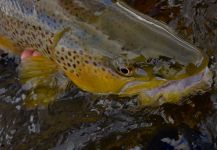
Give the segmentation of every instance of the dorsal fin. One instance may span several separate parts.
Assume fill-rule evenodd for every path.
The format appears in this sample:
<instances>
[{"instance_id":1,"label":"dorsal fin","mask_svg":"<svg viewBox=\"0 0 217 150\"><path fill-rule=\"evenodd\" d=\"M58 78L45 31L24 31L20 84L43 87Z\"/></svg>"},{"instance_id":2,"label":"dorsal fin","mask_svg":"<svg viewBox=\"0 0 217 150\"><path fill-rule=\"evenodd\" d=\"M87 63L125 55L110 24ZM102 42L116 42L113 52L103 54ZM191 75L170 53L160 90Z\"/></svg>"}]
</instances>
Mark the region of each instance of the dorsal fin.
<instances>
[{"instance_id":1,"label":"dorsal fin","mask_svg":"<svg viewBox=\"0 0 217 150\"><path fill-rule=\"evenodd\" d=\"M53 50L54 50L60 40L64 35L64 34L70 30L70 28L68 27L66 28L65 28L62 30L56 33L56 35L54 37L54 41L51 47L52 49Z\"/></svg>"}]
</instances>

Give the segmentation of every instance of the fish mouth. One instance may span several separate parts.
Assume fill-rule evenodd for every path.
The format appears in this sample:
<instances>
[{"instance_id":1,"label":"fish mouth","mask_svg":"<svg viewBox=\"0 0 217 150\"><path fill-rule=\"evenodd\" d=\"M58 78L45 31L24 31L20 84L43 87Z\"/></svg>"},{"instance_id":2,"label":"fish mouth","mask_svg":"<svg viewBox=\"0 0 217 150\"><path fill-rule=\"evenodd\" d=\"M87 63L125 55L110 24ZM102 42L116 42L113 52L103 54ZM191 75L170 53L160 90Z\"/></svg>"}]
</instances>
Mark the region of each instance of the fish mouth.
<instances>
[{"instance_id":1,"label":"fish mouth","mask_svg":"<svg viewBox=\"0 0 217 150\"><path fill-rule=\"evenodd\" d=\"M135 95L145 90L147 90L155 88L160 86L167 81L167 80L159 78L155 78L155 79L147 81L137 80L132 81L125 84L122 88L119 93L119 95L124 96L130 96Z\"/></svg>"},{"instance_id":2,"label":"fish mouth","mask_svg":"<svg viewBox=\"0 0 217 150\"><path fill-rule=\"evenodd\" d=\"M143 94L149 95L151 97L155 97L155 95L159 95L159 94L163 95L163 94L167 93L167 94L176 92L180 94L181 95L184 91L188 90L190 94L191 89L193 92L194 88L200 89L198 88L200 88L202 84L211 87L212 83L212 74L208 67L205 67L203 70L196 74L182 79L176 80L167 80L159 78L148 81L133 81L129 82L123 86L119 93L122 97L123 96L137 95L142 93Z\"/></svg>"}]
</instances>

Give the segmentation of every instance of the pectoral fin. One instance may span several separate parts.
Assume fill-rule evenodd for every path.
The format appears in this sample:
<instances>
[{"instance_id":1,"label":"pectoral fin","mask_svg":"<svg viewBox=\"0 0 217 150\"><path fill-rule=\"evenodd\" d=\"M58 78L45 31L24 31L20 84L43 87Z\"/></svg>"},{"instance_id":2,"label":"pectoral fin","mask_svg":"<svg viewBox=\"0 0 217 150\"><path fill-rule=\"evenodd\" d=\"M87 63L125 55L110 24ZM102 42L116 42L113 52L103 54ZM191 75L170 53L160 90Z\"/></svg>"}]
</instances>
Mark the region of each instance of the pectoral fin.
<instances>
[{"instance_id":1,"label":"pectoral fin","mask_svg":"<svg viewBox=\"0 0 217 150\"><path fill-rule=\"evenodd\" d=\"M29 79L36 78L41 78L45 79L48 78L58 71L58 67L54 62L47 58L42 56L33 56L35 57L30 57L23 60L21 62L20 69L19 67L21 81L24 82L28 81Z\"/></svg>"},{"instance_id":2,"label":"pectoral fin","mask_svg":"<svg viewBox=\"0 0 217 150\"><path fill-rule=\"evenodd\" d=\"M26 107L31 108L33 108L37 106L46 106L52 102L62 93L67 89L67 87L69 80L65 77L63 76L62 72L59 71L58 67L54 62L47 58L42 56L34 56L36 57L31 57L24 59L21 63L19 70L20 80L23 86L23 88L26 92L26 96L25 103Z\"/></svg>"}]
</instances>

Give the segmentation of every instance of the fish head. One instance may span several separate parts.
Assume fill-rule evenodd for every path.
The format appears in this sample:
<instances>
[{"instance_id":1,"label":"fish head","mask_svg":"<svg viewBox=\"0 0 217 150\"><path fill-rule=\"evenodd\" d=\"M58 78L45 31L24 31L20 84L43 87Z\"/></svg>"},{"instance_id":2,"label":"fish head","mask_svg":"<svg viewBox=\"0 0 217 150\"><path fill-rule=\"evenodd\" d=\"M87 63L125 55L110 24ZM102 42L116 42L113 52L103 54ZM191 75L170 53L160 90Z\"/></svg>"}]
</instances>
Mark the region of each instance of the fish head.
<instances>
[{"instance_id":1,"label":"fish head","mask_svg":"<svg viewBox=\"0 0 217 150\"><path fill-rule=\"evenodd\" d=\"M54 59L65 72L65 73L71 80L74 84L83 90L93 93L109 94L130 95L134 95L141 91L144 87L149 88L161 83L162 82L148 82L153 79L145 70L136 66L132 63L120 57L116 59L110 59L106 57L92 55L83 51L79 50L69 50L65 47L64 49L62 46L61 50L55 53L56 58Z\"/></svg>"}]
</instances>

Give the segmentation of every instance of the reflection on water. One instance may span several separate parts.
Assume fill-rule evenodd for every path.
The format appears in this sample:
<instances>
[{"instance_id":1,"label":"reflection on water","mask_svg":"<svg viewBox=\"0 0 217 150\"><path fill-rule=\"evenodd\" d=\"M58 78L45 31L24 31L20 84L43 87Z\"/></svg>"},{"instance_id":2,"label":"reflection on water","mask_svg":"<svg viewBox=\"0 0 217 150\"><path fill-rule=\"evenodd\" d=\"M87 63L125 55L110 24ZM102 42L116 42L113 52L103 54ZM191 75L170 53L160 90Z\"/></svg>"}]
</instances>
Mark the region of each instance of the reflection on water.
<instances>
[{"instance_id":1,"label":"reflection on water","mask_svg":"<svg viewBox=\"0 0 217 150\"><path fill-rule=\"evenodd\" d=\"M70 90L65 96L58 99L46 108L27 109L22 105L26 96L25 92L21 87L17 73L17 69L18 59L2 54L0 58L0 136L1 149L55 149L53 150L69 149L130 149L134 150L145 149L180 149L217 149L217 110L217 96L213 93L207 93L190 97L189 100L180 105L170 104L165 104L157 108L140 108L137 104L136 99L119 99L113 96L99 97L74 89ZM215 65L217 41L217 0L167 0L126 0L133 6L144 13L163 21L167 23L185 38L199 47L210 56L214 55L212 67L215 69Z\"/></svg>"}]
</instances>

